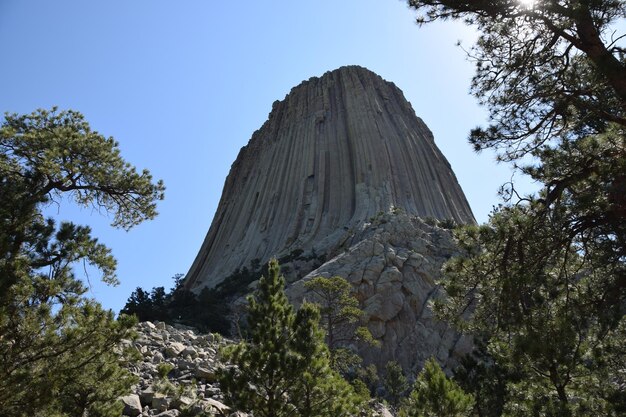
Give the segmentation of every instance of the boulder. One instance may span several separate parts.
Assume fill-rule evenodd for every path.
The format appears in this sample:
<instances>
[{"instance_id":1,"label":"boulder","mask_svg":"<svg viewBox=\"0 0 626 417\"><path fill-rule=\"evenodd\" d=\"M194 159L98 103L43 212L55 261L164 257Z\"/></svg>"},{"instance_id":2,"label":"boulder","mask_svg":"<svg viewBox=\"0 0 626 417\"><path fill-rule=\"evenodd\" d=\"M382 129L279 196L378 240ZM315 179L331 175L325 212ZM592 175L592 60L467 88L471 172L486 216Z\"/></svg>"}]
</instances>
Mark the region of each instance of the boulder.
<instances>
[{"instance_id":1,"label":"boulder","mask_svg":"<svg viewBox=\"0 0 626 417\"><path fill-rule=\"evenodd\" d=\"M380 347L358 345L358 350L366 364L373 363L380 369L384 369L386 362L395 360L408 372L415 374L429 357L434 356L448 369L457 365L459 358L471 349L470 341L434 318L430 302L437 298L445 296L436 284L443 263L457 252L451 232L434 224L429 224L418 217L401 212L390 211L382 214L355 233L352 246L348 245L338 254L287 288L287 295L296 303L303 299L315 302L315 294L306 291L305 282L317 276L331 277L336 275L343 276L353 285L353 294L359 301L365 313L362 322L380 343Z\"/></svg>"},{"instance_id":2,"label":"boulder","mask_svg":"<svg viewBox=\"0 0 626 417\"><path fill-rule=\"evenodd\" d=\"M184 348L184 349L180 354L183 356L188 356L192 358L194 358L198 357L198 353L196 349L195 348L191 346L188 346Z\"/></svg>"},{"instance_id":3,"label":"boulder","mask_svg":"<svg viewBox=\"0 0 626 417\"><path fill-rule=\"evenodd\" d=\"M186 346L179 342L173 342L166 346L165 353L167 357L171 358L173 357L177 357L180 353L184 351L185 347Z\"/></svg>"},{"instance_id":4,"label":"boulder","mask_svg":"<svg viewBox=\"0 0 626 417\"><path fill-rule=\"evenodd\" d=\"M203 402L208 405L212 408L219 413L223 415L228 415L228 411L231 411L230 407L229 407L218 401L210 398L203 401Z\"/></svg>"},{"instance_id":5,"label":"boulder","mask_svg":"<svg viewBox=\"0 0 626 417\"><path fill-rule=\"evenodd\" d=\"M206 381L210 383L215 381L216 379L216 374L214 369L210 369L206 367L202 366L198 366L194 371L194 373L195 377Z\"/></svg>"},{"instance_id":6,"label":"boulder","mask_svg":"<svg viewBox=\"0 0 626 417\"><path fill-rule=\"evenodd\" d=\"M133 417L137 416L142 413L142 407L140 399L138 395L134 394L132 394L125 396L121 397L121 400L124 405L123 415Z\"/></svg>"},{"instance_id":7,"label":"boulder","mask_svg":"<svg viewBox=\"0 0 626 417\"><path fill-rule=\"evenodd\" d=\"M142 404L152 404L152 401L155 395L155 391L153 386L151 385L146 388L142 390L139 394L140 399Z\"/></svg>"},{"instance_id":8,"label":"boulder","mask_svg":"<svg viewBox=\"0 0 626 417\"><path fill-rule=\"evenodd\" d=\"M172 398L160 393L155 393L155 394L152 399L151 406L152 409L155 409L159 411L164 411L168 409L171 403L172 399Z\"/></svg>"}]
</instances>

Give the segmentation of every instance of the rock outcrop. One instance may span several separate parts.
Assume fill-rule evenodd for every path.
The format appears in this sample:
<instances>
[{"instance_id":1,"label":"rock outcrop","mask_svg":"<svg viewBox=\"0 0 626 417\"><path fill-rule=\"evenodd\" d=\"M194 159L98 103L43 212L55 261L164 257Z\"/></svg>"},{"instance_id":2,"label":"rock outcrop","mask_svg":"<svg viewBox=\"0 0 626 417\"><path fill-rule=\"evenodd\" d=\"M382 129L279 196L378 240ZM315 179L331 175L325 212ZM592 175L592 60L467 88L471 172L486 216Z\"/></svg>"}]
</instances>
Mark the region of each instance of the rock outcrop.
<instances>
[{"instance_id":1,"label":"rock outcrop","mask_svg":"<svg viewBox=\"0 0 626 417\"><path fill-rule=\"evenodd\" d=\"M439 278L442 264L457 251L450 230L440 227L440 223L433 219L424 220L397 210L377 215L354 232L339 254L291 285L287 291L290 299L315 301L315 295L306 291L305 282L317 276L331 277L337 275L345 278L353 285L354 293L365 313L360 324L367 326L373 337L380 342L380 348L357 344L354 346L366 363L373 363L382 371L388 361L395 360L411 375L416 375L428 358L432 356L449 369L456 365L460 356L468 352L471 347L470 340L434 318L429 302L443 295L434 280Z\"/></svg>"},{"instance_id":2,"label":"rock outcrop","mask_svg":"<svg viewBox=\"0 0 626 417\"><path fill-rule=\"evenodd\" d=\"M196 292L205 287L214 287L239 268L296 250L333 256L351 234L372 217L396 207L411 215L453 220L462 223L474 222L473 215L448 163L436 146L431 132L419 118L398 88L365 68L350 65L308 80L293 89L282 101L275 101L268 120L252 137L248 145L242 148L228 175L217 211L204 242L186 277L186 287Z\"/></svg>"}]
</instances>

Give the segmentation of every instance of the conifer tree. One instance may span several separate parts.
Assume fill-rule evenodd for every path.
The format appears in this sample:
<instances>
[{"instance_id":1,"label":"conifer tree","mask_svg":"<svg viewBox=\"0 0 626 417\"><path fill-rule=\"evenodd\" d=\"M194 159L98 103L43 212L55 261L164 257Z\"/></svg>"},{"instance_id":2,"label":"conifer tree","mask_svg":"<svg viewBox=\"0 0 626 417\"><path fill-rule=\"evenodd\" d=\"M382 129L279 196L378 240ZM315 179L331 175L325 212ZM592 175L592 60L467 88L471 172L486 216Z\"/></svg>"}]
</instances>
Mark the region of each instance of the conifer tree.
<instances>
[{"instance_id":1,"label":"conifer tree","mask_svg":"<svg viewBox=\"0 0 626 417\"><path fill-rule=\"evenodd\" d=\"M291 395L295 404L297 404L298 414L303 417L354 415L357 410L356 406L364 399L357 398L351 386L336 372L331 369L328 349L324 342L324 333L319 328L319 311L315 305L306 302L297 310L294 326L293 348L298 354L298 365L303 371L293 388Z\"/></svg>"},{"instance_id":2,"label":"conifer tree","mask_svg":"<svg viewBox=\"0 0 626 417\"><path fill-rule=\"evenodd\" d=\"M114 226L127 229L156 215L156 200L162 198L164 188L161 183L154 184L148 171L138 172L121 157L116 142L93 131L79 112L39 110L29 115L7 114L0 130L0 408L5 416L77 416L117 416L122 409L117 397L128 392L134 378L120 366L125 354L115 348L124 337L128 337L134 320L125 317L115 320L112 313L84 296L87 290L72 268L76 262L88 263L100 271L104 282L114 285L116 263L109 250L92 237L88 227L43 218L42 208L67 196L81 206L98 208L112 214Z\"/></svg>"},{"instance_id":3,"label":"conifer tree","mask_svg":"<svg viewBox=\"0 0 626 417\"><path fill-rule=\"evenodd\" d=\"M359 321L364 313L359 307L359 302L351 292L352 286L344 277L334 276L330 278L319 276L308 281L303 285L315 295L313 300L319 307L321 318L320 324L326 333L326 342L330 350L331 364L333 368L344 374L361 363L361 358L352 350L345 345L357 341L374 346L379 344L372 336L367 327L359 325Z\"/></svg>"},{"instance_id":4,"label":"conifer tree","mask_svg":"<svg viewBox=\"0 0 626 417\"><path fill-rule=\"evenodd\" d=\"M495 391L506 415L557 415L562 416L621 415L625 413L626 356L620 347L626 338L626 158L626 50L624 46L626 3L622 1L492 0L408 0L408 4L419 12L419 24L439 19L459 20L476 28L479 35L468 56L476 64L471 91L489 112L488 125L472 129L468 138L476 150L497 150L499 160L511 162L516 170L531 177L541 188L535 195L520 196L511 182L502 188L504 203L493 212L488 224L480 227L469 226L454 232L464 255L449 262L442 285L449 296L439 308L439 317L457 321L457 326L481 335L488 344L486 354L507 381Z\"/></svg>"},{"instance_id":5,"label":"conifer tree","mask_svg":"<svg viewBox=\"0 0 626 417\"><path fill-rule=\"evenodd\" d=\"M355 412L358 401L349 384L330 369L327 349L323 342L323 334L318 327L319 313L315 307L306 303L295 313L284 292L284 278L280 275L278 262L272 259L269 264L268 276L260 279L257 290L249 298L248 321L249 339L227 349L223 352L226 359L233 365L220 373L220 383L229 404L238 409L249 411L260 417L305 416L346 416Z\"/></svg>"},{"instance_id":6,"label":"conifer tree","mask_svg":"<svg viewBox=\"0 0 626 417\"><path fill-rule=\"evenodd\" d=\"M407 379L400 365L395 361L391 361L387 363L385 371L384 386L386 393L386 398L396 410L401 401L405 396L409 386Z\"/></svg>"},{"instance_id":7,"label":"conifer tree","mask_svg":"<svg viewBox=\"0 0 626 417\"><path fill-rule=\"evenodd\" d=\"M435 359L431 358L425 364L416 381L412 392L407 403L403 408L401 414L404 417L461 417L470 416L474 401L473 397L467 394L453 381L446 376Z\"/></svg>"}]
</instances>

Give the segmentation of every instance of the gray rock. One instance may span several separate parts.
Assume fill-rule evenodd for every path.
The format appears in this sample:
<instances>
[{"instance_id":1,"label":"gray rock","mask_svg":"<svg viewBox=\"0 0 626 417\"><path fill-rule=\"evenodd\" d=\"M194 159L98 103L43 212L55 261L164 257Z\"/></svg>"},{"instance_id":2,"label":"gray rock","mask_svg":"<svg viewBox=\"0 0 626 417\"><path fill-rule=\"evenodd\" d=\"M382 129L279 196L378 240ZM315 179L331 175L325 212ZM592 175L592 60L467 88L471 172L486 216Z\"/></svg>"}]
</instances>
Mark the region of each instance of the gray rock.
<instances>
[{"instance_id":1,"label":"gray rock","mask_svg":"<svg viewBox=\"0 0 626 417\"><path fill-rule=\"evenodd\" d=\"M194 400L191 398L184 396L180 396L173 401L172 404L173 407L179 409L184 409L188 407L192 404Z\"/></svg>"},{"instance_id":2,"label":"gray rock","mask_svg":"<svg viewBox=\"0 0 626 417\"><path fill-rule=\"evenodd\" d=\"M175 334L171 336L171 340L172 339L177 342L185 342L185 336L181 334Z\"/></svg>"},{"instance_id":3,"label":"gray rock","mask_svg":"<svg viewBox=\"0 0 626 417\"><path fill-rule=\"evenodd\" d=\"M186 359L179 359L177 363L178 367L178 369L182 370L186 370L191 369L195 367L195 363Z\"/></svg>"},{"instance_id":4,"label":"gray rock","mask_svg":"<svg viewBox=\"0 0 626 417\"><path fill-rule=\"evenodd\" d=\"M192 415L200 415L206 411L211 415L221 415L211 404L210 399L220 402L223 396L217 384L211 385L214 379L214 371L220 364L215 348L219 344L229 344L233 342L207 334L196 334L190 327L162 325L163 329L156 330L144 323L140 323L136 326L137 336L132 345L142 352L147 347L149 354L129 365L129 370L140 378L138 383L133 386L133 393L144 407L142 413L136 415L151 417L158 413L175 409L188 411ZM158 375L155 357L165 358L160 352L165 351L168 346L176 350L166 361L175 367L165 381ZM185 340L184 349L174 344L179 342L168 342L168 340ZM204 368L198 373L210 381L196 377L195 372L197 367ZM180 396L172 394L175 392L186 393ZM193 359L194 350L199 355ZM200 354L205 358L200 360ZM135 405L135 409L141 409Z\"/></svg>"},{"instance_id":5,"label":"gray rock","mask_svg":"<svg viewBox=\"0 0 626 417\"><path fill-rule=\"evenodd\" d=\"M209 386L205 389L205 393L204 393L206 397L214 397L219 395L220 393L220 389L216 387L212 386Z\"/></svg>"},{"instance_id":6,"label":"gray rock","mask_svg":"<svg viewBox=\"0 0 626 417\"><path fill-rule=\"evenodd\" d=\"M122 397L121 396L121 400L124 405L123 414L127 416L133 417L137 416L142 413L142 407L139 396L135 394L130 394L130 395Z\"/></svg>"},{"instance_id":7,"label":"gray rock","mask_svg":"<svg viewBox=\"0 0 626 417\"><path fill-rule=\"evenodd\" d=\"M176 409L171 409L173 410L167 410L155 415L154 417L176 417L180 416L181 412L180 411Z\"/></svg>"},{"instance_id":8,"label":"gray rock","mask_svg":"<svg viewBox=\"0 0 626 417\"><path fill-rule=\"evenodd\" d=\"M381 213L400 209L410 215L454 220L460 223L474 223L472 212L449 164L435 144L433 135L395 85L362 67L348 66L314 77L292 89L283 101L275 101L268 119L240 152L229 173L213 222L185 281L186 288L198 292L204 287L213 287L242 266L250 267L254 258L263 263L273 256L286 255L299 248L308 256L332 253L352 239L354 233ZM297 279L302 271L295 269L286 274L288 281ZM309 264L302 275L310 272L313 264Z\"/></svg>"},{"instance_id":9,"label":"gray rock","mask_svg":"<svg viewBox=\"0 0 626 417\"><path fill-rule=\"evenodd\" d=\"M172 400L171 398L159 393L155 393L155 394L152 399L151 408L155 409L158 411L163 411L168 409L170 405Z\"/></svg>"},{"instance_id":10,"label":"gray rock","mask_svg":"<svg viewBox=\"0 0 626 417\"><path fill-rule=\"evenodd\" d=\"M228 411L231 411L230 407L227 406L220 402L216 400L210 398L203 401L204 404L208 405L216 411L222 414L223 415L228 415Z\"/></svg>"},{"instance_id":11,"label":"gray rock","mask_svg":"<svg viewBox=\"0 0 626 417\"><path fill-rule=\"evenodd\" d=\"M314 301L315 295L307 292L304 283L317 276L329 277L339 275L348 279L353 285L354 293L366 314L362 321L381 344L380 348L357 346L366 363L373 363L383 370L387 361L397 360L407 372L416 373L430 356L435 356L444 365L450 368L456 366L459 356L471 349L470 341L434 318L429 302L435 298L444 296L434 282L440 277L441 265L457 250L448 230L426 224L420 218L402 213L389 212L379 215L377 219L354 234L354 244L287 288L288 297L297 302L305 298Z\"/></svg>"},{"instance_id":12,"label":"gray rock","mask_svg":"<svg viewBox=\"0 0 626 417\"><path fill-rule=\"evenodd\" d=\"M382 417L394 417L392 413L390 411L386 406L382 405L377 411L379 416Z\"/></svg>"},{"instance_id":13,"label":"gray rock","mask_svg":"<svg viewBox=\"0 0 626 417\"><path fill-rule=\"evenodd\" d=\"M191 356L189 357L194 358L198 357L198 353L196 349L195 348L191 346L187 346L181 353L182 356Z\"/></svg>"},{"instance_id":14,"label":"gray rock","mask_svg":"<svg viewBox=\"0 0 626 417\"><path fill-rule=\"evenodd\" d=\"M181 343L177 342L173 342L168 345L165 350L165 355L168 357L173 358L171 357L176 357L185 349L185 345Z\"/></svg>"},{"instance_id":15,"label":"gray rock","mask_svg":"<svg viewBox=\"0 0 626 417\"><path fill-rule=\"evenodd\" d=\"M205 381L210 383L215 381L216 379L216 375L215 370L207 368L202 366L199 366L195 369L194 374L196 378L199 378L205 380Z\"/></svg>"},{"instance_id":16,"label":"gray rock","mask_svg":"<svg viewBox=\"0 0 626 417\"><path fill-rule=\"evenodd\" d=\"M142 404L152 404L152 401L155 395L155 391L152 385L151 385L146 388L140 392L139 396Z\"/></svg>"},{"instance_id":17,"label":"gray rock","mask_svg":"<svg viewBox=\"0 0 626 417\"><path fill-rule=\"evenodd\" d=\"M156 364L163 362L165 358L163 354L160 352L155 352L153 356L152 357L152 362Z\"/></svg>"}]
</instances>

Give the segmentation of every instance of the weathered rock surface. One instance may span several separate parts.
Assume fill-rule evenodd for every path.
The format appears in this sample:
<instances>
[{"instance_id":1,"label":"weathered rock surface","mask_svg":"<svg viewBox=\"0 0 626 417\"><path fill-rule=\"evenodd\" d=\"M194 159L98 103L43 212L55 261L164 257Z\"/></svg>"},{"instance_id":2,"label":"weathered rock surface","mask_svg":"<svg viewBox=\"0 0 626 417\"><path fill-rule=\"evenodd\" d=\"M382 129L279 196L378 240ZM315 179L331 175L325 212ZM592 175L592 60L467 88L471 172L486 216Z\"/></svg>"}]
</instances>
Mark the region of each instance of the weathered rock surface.
<instances>
[{"instance_id":1,"label":"weathered rock surface","mask_svg":"<svg viewBox=\"0 0 626 417\"><path fill-rule=\"evenodd\" d=\"M354 293L365 312L361 325L367 326L374 337L381 342L381 347L356 346L366 363L375 363L380 371L388 361L395 360L414 376L429 357L433 356L443 365L454 367L459 357L471 348L470 341L434 318L429 301L442 295L434 280L440 277L441 265L457 251L450 231L436 225L437 221L431 219L428 223L417 217L396 210L376 216L354 231L339 254L291 285L286 292L293 301L305 299L315 301L314 295L307 292L304 283L316 276L330 277L337 275L344 277L353 285Z\"/></svg>"},{"instance_id":2,"label":"weathered rock surface","mask_svg":"<svg viewBox=\"0 0 626 417\"><path fill-rule=\"evenodd\" d=\"M141 402L139 396L135 394L132 394L127 396L122 397L121 400L124 405L123 414L128 416L133 417L137 416L142 413L142 409Z\"/></svg>"},{"instance_id":3,"label":"weathered rock surface","mask_svg":"<svg viewBox=\"0 0 626 417\"><path fill-rule=\"evenodd\" d=\"M419 118L396 86L363 67L350 66L326 73L320 78L314 77L294 88L282 101L275 101L268 120L240 152L226 180L221 200L206 238L186 278L186 287L195 291L218 284L239 268L296 250L333 256L352 234L380 212L386 213L395 206L410 215L452 220L462 223L474 223L473 215L448 163L436 146L431 132ZM388 322L403 312L404 301L396 291L391 299L386 292L379 292L378 298L368 297L368 308L379 321ZM403 262L399 267L385 262L383 269L387 288L401 286ZM392 327L386 326L385 335L392 331ZM382 284L372 284L374 288L384 288Z\"/></svg>"}]
</instances>

